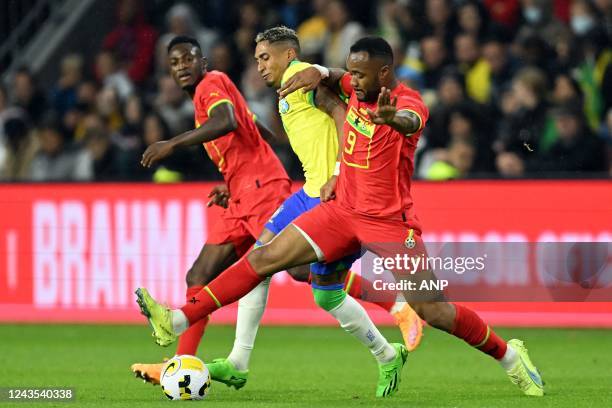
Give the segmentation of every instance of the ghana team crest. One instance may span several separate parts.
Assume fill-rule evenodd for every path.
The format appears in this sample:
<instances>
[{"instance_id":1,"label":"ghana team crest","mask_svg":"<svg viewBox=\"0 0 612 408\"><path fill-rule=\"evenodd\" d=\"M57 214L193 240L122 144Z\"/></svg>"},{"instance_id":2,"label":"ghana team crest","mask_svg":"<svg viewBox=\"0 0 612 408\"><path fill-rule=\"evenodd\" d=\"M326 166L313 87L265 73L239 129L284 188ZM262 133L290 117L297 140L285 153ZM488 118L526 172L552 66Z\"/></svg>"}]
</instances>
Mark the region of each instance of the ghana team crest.
<instances>
[{"instance_id":1,"label":"ghana team crest","mask_svg":"<svg viewBox=\"0 0 612 408\"><path fill-rule=\"evenodd\" d=\"M414 230L412 229L410 229L407 237L404 242L405 246L409 249L413 249L416 245L416 241L414 238Z\"/></svg>"}]
</instances>

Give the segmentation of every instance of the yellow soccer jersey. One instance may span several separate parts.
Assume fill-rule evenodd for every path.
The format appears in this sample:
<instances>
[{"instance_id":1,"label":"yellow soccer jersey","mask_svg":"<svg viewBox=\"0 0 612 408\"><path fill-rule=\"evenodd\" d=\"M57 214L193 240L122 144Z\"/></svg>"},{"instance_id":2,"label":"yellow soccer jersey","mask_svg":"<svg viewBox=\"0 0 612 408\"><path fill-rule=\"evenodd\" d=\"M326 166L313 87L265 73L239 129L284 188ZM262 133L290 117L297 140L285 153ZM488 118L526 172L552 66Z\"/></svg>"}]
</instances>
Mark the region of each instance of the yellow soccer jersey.
<instances>
[{"instance_id":1,"label":"yellow soccer jersey","mask_svg":"<svg viewBox=\"0 0 612 408\"><path fill-rule=\"evenodd\" d=\"M333 172L337 156L338 146L337 132L334 120L324 112L316 108L314 101L314 92L303 93L302 90L297 90L279 101L279 112L292 148L302 164L305 176L304 192L311 197L319 197L320 189L331 176ZM296 60L291 62L282 77L282 83L289 79L292 75L310 66L310 64Z\"/></svg>"}]
</instances>

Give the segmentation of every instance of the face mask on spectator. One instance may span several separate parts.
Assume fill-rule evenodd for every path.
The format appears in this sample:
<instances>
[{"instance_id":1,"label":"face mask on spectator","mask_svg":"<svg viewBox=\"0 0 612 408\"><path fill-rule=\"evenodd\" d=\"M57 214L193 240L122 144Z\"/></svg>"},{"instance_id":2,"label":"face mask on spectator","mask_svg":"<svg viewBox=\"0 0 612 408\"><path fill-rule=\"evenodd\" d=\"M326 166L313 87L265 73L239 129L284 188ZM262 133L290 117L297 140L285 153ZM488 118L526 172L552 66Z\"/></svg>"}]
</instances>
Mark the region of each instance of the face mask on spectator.
<instances>
[{"instance_id":1,"label":"face mask on spectator","mask_svg":"<svg viewBox=\"0 0 612 408\"><path fill-rule=\"evenodd\" d=\"M572 17L570 22L572 29L575 33L579 35L583 35L587 33L594 25L594 21L590 16L584 15L578 15Z\"/></svg>"},{"instance_id":2,"label":"face mask on spectator","mask_svg":"<svg viewBox=\"0 0 612 408\"><path fill-rule=\"evenodd\" d=\"M537 7L526 7L524 11L524 16L527 21L528 22L534 24L540 22L542 17L542 10Z\"/></svg>"}]
</instances>

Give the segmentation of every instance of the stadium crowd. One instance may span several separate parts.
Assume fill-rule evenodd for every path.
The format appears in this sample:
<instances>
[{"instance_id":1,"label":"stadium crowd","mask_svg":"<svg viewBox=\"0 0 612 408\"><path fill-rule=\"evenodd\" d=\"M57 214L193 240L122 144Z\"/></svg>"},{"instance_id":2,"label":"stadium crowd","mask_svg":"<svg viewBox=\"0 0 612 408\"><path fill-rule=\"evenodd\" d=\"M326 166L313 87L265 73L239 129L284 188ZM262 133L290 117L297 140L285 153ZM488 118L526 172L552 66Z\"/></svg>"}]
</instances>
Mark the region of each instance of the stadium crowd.
<instances>
[{"instance_id":1,"label":"stadium crowd","mask_svg":"<svg viewBox=\"0 0 612 408\"><path fill-rule=\"evenodd\" d=\"M488 177L612 177L612 0L408 0L352 1L330 0L241 1L159 2L153 6L137 0L117 0L117 24L108 31L92 61L75 51L60 58L61 75L50 89L43 89L26 66L16 71L10 82L0 85L0 181L80 181L151 180L163 182L220 178L218 173L201 147L179 152L154 169L143 169L138 162L148 144L172 137L193 127L193 104L168 75L165 47L174 35L191 35L200 42L210 68L226 72L240 88L254 113L280 136L273 146L292 177L300 179L301 168L291 152L278 117L276 93L261 80L253 56L255 34L278 23L296 29L301 42L302 60L343 68L350 45L365 34L383 35L394 47L397 78L421 92L432 113L416 156L416 177L431 180Z\"/></svg>"}]
</instances>

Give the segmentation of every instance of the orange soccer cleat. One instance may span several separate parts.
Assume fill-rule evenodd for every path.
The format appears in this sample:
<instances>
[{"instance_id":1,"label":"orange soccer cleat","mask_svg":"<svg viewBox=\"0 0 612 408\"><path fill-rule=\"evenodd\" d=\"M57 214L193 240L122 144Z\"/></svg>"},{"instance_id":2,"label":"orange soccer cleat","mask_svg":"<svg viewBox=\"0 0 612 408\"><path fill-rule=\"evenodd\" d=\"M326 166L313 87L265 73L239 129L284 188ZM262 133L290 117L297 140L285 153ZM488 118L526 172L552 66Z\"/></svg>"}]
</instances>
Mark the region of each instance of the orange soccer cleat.
<instances>
[{"instance_id":1,"label":"orange soccer cleat","mask_svg":"<svg viewBox=\"0 0 612 408\"><path fill-rule=\"evenodd\" d=\"M145 364L140 363L136 363L131 366L132 371L136 377L144 380L144 382L148 382L154 385L160 385L161 371L165 363Z\"/></svg>"},{"instance_id":2,"label":"orange soccer cleat","mask_svg":"<svg viewBox=\"0 0 612 408\"><path fill-rule=\"evenodd\" d=\"M391 311L402 334L406 348L410 352L414 351L420 343L423 333L423 323L421 319L408 303L404 302L400 303L398 301Z\"/></svg>"}]
</instances>

